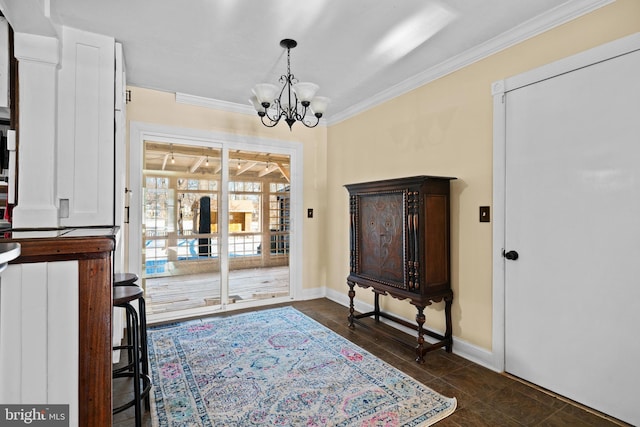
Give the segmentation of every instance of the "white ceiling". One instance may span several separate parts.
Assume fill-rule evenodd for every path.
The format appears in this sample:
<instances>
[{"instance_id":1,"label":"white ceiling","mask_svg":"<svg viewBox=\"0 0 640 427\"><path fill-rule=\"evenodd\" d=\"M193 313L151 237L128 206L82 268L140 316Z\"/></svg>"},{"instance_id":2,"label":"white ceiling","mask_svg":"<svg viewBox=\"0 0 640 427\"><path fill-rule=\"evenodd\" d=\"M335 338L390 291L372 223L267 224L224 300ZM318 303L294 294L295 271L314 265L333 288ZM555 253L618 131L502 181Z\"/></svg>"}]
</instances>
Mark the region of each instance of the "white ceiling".
<instances>
[{"instance_id":1,"label":"white ceiling","mask_svg":"<svg viewBox=\"0 0 640 427\"><path fill-rule=\"evenodd\" d=\"M124 46L128 84L136 86L192 95L249 107L248 101L253 85L260 82L276 83L286 69L286 54L278 44L283 37L298 40L298 47L291 51L291 71L300 81L311 81L320 85L319 93L332 99L327 114L329 123L338 121L519 41L601 6L610 0L258 0L84 0L0 0L6 15L16 31L25 31L31 23L20 16L34 12L24 12L23 2L40 5L53 23L112 36Z\"/></svg>"}]
</instances>

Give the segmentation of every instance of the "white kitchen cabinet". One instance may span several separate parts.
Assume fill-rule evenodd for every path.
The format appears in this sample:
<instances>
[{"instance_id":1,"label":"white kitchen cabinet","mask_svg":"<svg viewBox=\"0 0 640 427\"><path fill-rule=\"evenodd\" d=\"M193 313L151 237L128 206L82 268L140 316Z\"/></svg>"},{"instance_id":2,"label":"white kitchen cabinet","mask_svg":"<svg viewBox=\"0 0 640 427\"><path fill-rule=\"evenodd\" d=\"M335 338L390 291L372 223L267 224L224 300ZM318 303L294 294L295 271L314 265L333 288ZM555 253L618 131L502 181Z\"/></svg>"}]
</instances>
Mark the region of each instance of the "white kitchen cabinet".
<instances>
[{"instance_id":1,"label":"white kitchen cabinet","mask_svg":"<svg viewBox=\"0 0 640 427\"><path fill-rule=\"evenodd\" d=\"M60 226L115 225L115 156L114 125L115 85L115 42L113 38L63 26L62 37L61 66L58 76L59 91L58 104L57 196Z\"/></svg>"}]
</instances>

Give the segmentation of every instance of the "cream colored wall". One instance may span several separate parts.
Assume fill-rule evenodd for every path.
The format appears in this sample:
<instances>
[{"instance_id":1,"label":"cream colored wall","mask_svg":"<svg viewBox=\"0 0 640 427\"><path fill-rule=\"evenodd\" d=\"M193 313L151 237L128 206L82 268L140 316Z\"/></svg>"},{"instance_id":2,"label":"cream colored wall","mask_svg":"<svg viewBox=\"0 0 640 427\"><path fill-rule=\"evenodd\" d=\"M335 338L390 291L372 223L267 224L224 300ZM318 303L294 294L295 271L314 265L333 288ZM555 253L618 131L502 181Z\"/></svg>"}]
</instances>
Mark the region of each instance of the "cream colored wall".
<instances>
[{"instance_id":1,"label":"cream colored wall","mask_svg":"<svg viewBox=\"0 0 640 427\"><path fill-rule=\"evenodd\" d=\"M456 337L483 348L491 349L492 313L492 224L478 223L478 206L492 204L492 112L491 83L636 32L640 32L640 0L618 0L613 4L492 56L327 129L322 127L310 129L295 125L291 133L284 124L272 129L264 128L255 116L232 113L175 103L174 94L130 86L133 101L127 105L127 120L292 141L302 142L304 146L304 209L314 208L314 219L304 218L303 273L305 290L325 286L346 296L346 278L348 274L348 199L344 184L395 177L425 174L453 176L458 178L452 185L452 276L455 295L453 310L454 333ZM407 302L382 298L383 308L409 319L415 318L415 309ZM443 330L443 320L441 303L426 312L428 326ZM369 303L373 301L369 290L357 289L357 298Z\"/></svg>"},{"instance_id":2,"label":"cream colored wall","mask_svg":"<svg viewBox=\"0 0 640 427\"><path fill-rule=\"evenodd\" d=\"M273 128L266 128L261 124L257 115L249 115L219 111L208 108L175 103L175 94L130 86L132 101L127 104L127 124L133 121L232 134L299 142L303 144L304 158L304 187L303 185L305 217L303 221L303 264L304 290L323 286L325 281L324 264L320 255L324 246L324 233L327 217L325 204L326 196L326 144L327 132L326 127L321 126L309 129L298 124L294 126L292 131L283 123ZM314 219L306 219L306 208L314 208Z\"/></svg>"},{"instance_id":3,"label":"cream colored wall","mask_svg":"<svg viewBox=\"0 0 640 427\"><path fill-rule=\"evenodd\" d=\"M453 307L453 336L480 347L491 350L492 340L492 223L479 223L479 206L492 204L492 108L491 83L622 37L640 31L640 0L619 0L614 3L534 38L526 41L329 128L327 162L330 167L327 189L328 219L330 226L326 231L327 244L323 261L327 269L327 286L333 290L347 294L346 278L349 272L348 235L348 199L344 184L412 175L441 175L458 177L452 184L452 277L455 296ZM416 311L409 303L388 298L381 298L383 308L408 319L415 318ZM444 323L441 303L427 310L427 325L442 331ZM370 304L373 300L370 291L359 288L355 291L358 298Z\"/></svg>"}]
</instances>

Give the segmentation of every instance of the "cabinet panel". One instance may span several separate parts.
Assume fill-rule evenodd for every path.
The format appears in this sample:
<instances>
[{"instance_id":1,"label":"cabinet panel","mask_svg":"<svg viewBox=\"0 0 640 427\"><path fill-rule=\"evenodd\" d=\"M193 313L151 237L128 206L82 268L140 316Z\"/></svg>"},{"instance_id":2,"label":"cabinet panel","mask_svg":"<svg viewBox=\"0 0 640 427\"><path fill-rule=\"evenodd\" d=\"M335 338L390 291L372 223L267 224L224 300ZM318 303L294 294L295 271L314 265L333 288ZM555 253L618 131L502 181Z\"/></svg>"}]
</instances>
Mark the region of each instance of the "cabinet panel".
<instances>
[{"instance_id":1,"label":"cabinet panel","mask_svg":"<svg viewBox=\"0 0 640 427\"><path fill-rule=\"evenodd\" d=\"M70 405L69 413L71 425L77 425L78 419L78 292L78 261L64 261L49 263L13 264L8 266L0 278L0 376L0 401L6 404L60 403Z\"/></svg>"},{"instance_id":2,"label":"cabinet panel","mask_svg":"<svg viewBox=\"0 0 640 427\"><path fill-rule=\"evenodd\" d=\"M432 237L425 239L425 246L426 274L425 278L427 287L442 285L448 286L449 278L449 239L447 232L449 229L448 219L449 215L448 210L448 198L443 195L427 195L425 198L425 223L426 235Z\"/></svg>"},{"instance_id":3,"label":"cabinet panel","mask_svg":"<svg viewBox=\"0 0 640 427\"><path fill-rule=\"evenodd\" d=\"M114 225L114 38L63 27L62 65L59 74L60 93L66 94L59 98L58 198L60 202L61 212L60 224L64 226Z\"/></svg>"},{"instance_id":4,"label":"cabinet panel","mask_svg":"<svg viewBox=\"0 0 640 427\"><path fill-rule=\"evenodd\" d=\"M9 265L0 277L0 379L0 402L7 404L16 404L21 403L22 393L22 383L21 378L22 366L21 353L23 336L21 327L15 325L16 321L21 319L20 311L22 307L22 291L19 285L22 281L22 269L18 266Z\"/></svg>"},{"instance_id":5,"label":"cabinet panel","mask_svg":"<svg viewBox=\"0 0 640 427\"><path fill-rule=\"evenodd\" d=\"M362 276L377 280L399 288L405 288L404 261L404 238L403 215L397 215L404 213L404 198L402 193L390 193L386 194L379 194L363 195L360 199L360 222L359 227L361 231L358 251L361 255L361 262L359 271Z\"/></svg>"}]
</instances>

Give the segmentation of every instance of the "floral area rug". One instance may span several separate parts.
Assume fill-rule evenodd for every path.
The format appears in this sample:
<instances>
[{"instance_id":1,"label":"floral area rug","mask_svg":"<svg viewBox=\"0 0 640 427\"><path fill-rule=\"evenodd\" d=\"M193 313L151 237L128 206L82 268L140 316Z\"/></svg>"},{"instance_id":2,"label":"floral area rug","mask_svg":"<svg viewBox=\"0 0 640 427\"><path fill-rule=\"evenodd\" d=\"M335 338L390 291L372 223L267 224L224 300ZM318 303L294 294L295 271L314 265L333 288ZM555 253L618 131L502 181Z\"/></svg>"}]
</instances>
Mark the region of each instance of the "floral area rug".
<instances>
[{"instance_id":1,"label":"floral area rug","mask_svg":"<svg viewBox=\"0 0 640 427\"><path fill-rule=\"evenodd\" d=\"M154 385L152 399L152 421L154 426L219 426L230 427L273 426L428 426L454 412L457 399L444 397L301 313L293 308L286 307L149 328L149 354Z\"/></svg>"}]
</instances>

